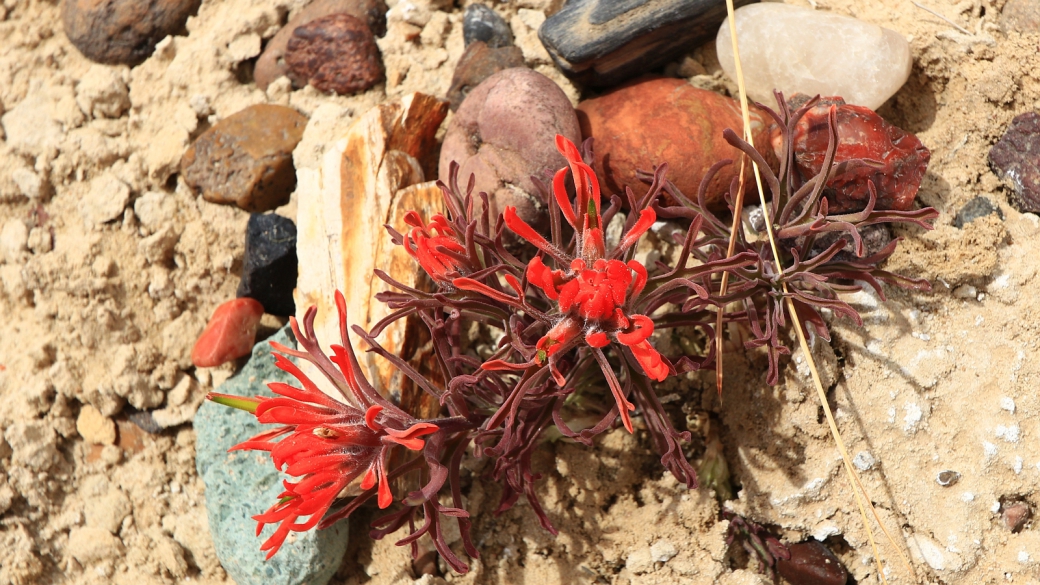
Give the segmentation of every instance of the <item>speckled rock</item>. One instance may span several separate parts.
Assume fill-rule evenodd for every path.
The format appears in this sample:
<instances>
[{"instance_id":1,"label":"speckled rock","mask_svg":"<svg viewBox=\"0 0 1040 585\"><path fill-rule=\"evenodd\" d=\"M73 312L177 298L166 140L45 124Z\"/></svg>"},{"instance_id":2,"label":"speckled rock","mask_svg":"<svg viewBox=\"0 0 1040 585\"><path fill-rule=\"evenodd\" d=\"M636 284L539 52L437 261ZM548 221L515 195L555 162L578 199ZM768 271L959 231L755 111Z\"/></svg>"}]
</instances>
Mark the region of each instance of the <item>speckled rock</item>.
<instances>
[{"instance_id":1,"label":"speckled rock","mask_svg":"<svg viewBox=\"0 0 1040 585\"><path fill-rule=\"evenodd\" d=\"M65 32L70 41L87 58L99 63L135 65L147 59L152 53L157 43L165 37L182 31L188 17L196 11L201 0L65 0L62 9L62 16Z\"/></svg>"},{"instance_id":2,"label":"speckled rock","mask_svg":"<svg viewBox=\"0 0 1040 585\"><path fill-rule=\"evenodd\" d=\"M205 485L207 514L217 556L230 577L239 585L325 585L341 563L347 545L348 525L344 521L324 530L296 534L295 540L289 538L275 557L265 562L260 545L275 530L274 526L267 526L260 536L256 536L256 523L251 517L264 511L275 502L283 489L281 482L288 477L276 471L268 454L260 452L226 452L229 448L262 432L268 425L261 425L253 415L206 401L193 419L196 433L196 468ZM221 393L243 396L273 396L264 382L296 382L293 378L275 367L269 344L265 342L256 346L248 363L216 390ZM271 339L290 347L296 347L291 332L286 326Z\"/></svg>"},{"instance_id":3,"label":"speckled rock","mask_svg":"<svg viewBox=\"0 0 1040 585\"><path fill-rule=\"evenodd\" d=\"M580 130L575 112L563 91L548 78L527 68L512 68L495 73L471 91L448 126L440 154L439 177L447 181L450 162L455 161L460 164L459 183L465 186L471 174L475 176L475 192L483 191L490 194L493 214L499 213L507 206L516 206L521 217L528 221L537 223L545 203L530 177L534 175L541 178L565 165L566 161L556 150L553 137L558 133L580 144Z\"/></svg>"},{"instance_id":4,"label":"speckled rock","mask_svg":"<svg viewBox=\"0 0 1040 585\"><path fill-rule=\"evenodd\" d=\"M498 48L513 45L513 35L508 23L492 9L482 4L471 4L465 11L463 19L463 34L465 46L469 47L472 43L480 41L486 43L489 48Z\"/></svg>"},{"instance_id":5,"label":"speckled rock","mask_svg":"<svg viewBox=\"0 0 1040 585\"><path fill-rule=\"evenodd\" d=\"M287 45L295 29L316 19L333 14L345 13L354 16L366 22L373 33L377 36L382 36L385 32L385 16L387 8L383 0L315 0L309 4L294 17L268 41L254 68L254 78L258 87L265 90L272 81L288 73L288 65L283 61Z\"/></svg>"},{"instance_id":6,"label":"speckled rock","mask_svg":"<svg viewBox=\"0 0 1040 585\"><path fill-rule=\"evenodd\" d=\"M727 127L739 132L742 126L739 104L735 100L710 91L699 89L680 79L658 78L634 82L597 98L584 101L577 108L583 136L593 138L594 166L607 193L622 193L627 185L637 194L645 194L649 187L636 177L636 170L651 171L656 164L669 163L668 177L687 197L695 197L704 174L716 161L727 158L738 161L739 152L724 140L722 133ZM707 191L708 206L718 209L724 206L724 195L740 168L735 164L724 168L714 177ZM768 158L772 157L769 128L763 115L753 109L751 116L755 146ZM752 182L750 165L746 176Z\"/></svg>"},{"instance_id":7,"label":"speckled rock","mask_svg":"<svg viewBox=\"0 0 1040 585\"><path fill-rule=\"evenodd\" d=\"M1040 114L1032 111L1016 116L1006 132L990 151L989 162L995 173L1013 186L1014 196L1010 199L1023 212L1040 212Z\"/></svg>"},{"instance_id":8,"label":"speckled rock","mask_svg":"<svg viewBox=\"0 0 1040 585\"><path fill-rule=\"evenodd\" d=\"M292 160L292 151L300 140L308 119L289 107L262 104L249 107L220 121L197 138L182 158L180 168L185 182L212 203L233 204L247 211L256 213L268 211L286 203L297 182Z\"/></svg>"},{"instance_id":9,"label":"speckled rock","mask_svg":"<svg viewBox=\"0 0 1040 585\"><path fill-rule=\"evenodd\" d=\"M492 48L483 41L475 41L467 47L457 64L447 96L452 111L457 111L462 102L471 90L493 74L506 69L524 66L523 52L519 47L511 46L506 46L499 48Z\"/></svg>"},{"instance_id":10,"label":"speckled rock","mask_svg":"<svg viewBox=\"0 0 1040 585\"><path fill-rule=\"evenodd\" d=\"M288 42L284 60L289 69L288 75L295 85L309 84L321 91L347 95L366 90L384 79L384 70L379 51L372 33L362 20L348 14L333 14L318 19L296 28Z\"/></svg>"}]
</instances>

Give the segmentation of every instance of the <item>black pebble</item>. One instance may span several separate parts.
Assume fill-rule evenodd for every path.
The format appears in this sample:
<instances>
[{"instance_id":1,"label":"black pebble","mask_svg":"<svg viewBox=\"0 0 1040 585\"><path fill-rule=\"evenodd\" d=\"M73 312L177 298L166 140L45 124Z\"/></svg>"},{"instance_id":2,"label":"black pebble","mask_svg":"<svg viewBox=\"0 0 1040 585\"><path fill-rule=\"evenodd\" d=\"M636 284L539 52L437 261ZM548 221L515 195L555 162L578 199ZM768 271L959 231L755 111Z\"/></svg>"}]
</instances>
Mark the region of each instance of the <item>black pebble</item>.
<instances>
[{"instance_id":1,"label":"black pebble","mask_svg":"<svg viewBox=\"0 0 1040 585\"><path fill-rule=\"evenodd\" d=\"M292 294L297 282L296 227L292 220L275 214L251 214L247 227L244 266L237 296L253 298L262 304L266 313L278 316L288 316L295 314L295 305Z\"/></svg>"},{"instance_id":2,"label":"black pebble","mask_svg":"<svg viewBox=\"0 0 1040 585\"><path fill-rule=\"evenodd\" d=\"M513 45L513 37L510 27L500 16L491 9L481 4L472 4L465 10L463 25L464 45L468 46L474 41L483 41L491 48L498 48Z\"/></svg>"},{"instance_id":3,"label":"black pebble","mask_svg":"<svg viewBox=\"0 0 1040 585\"><path fill-rule=\"evenodd\" d=\"M988 199L984 197L980 196L971 200L958 211L953 221L954 227L961 228L976 219L996 213L1002 221L1004 218L1003 212Z\"/></svg>"}]
</instances>

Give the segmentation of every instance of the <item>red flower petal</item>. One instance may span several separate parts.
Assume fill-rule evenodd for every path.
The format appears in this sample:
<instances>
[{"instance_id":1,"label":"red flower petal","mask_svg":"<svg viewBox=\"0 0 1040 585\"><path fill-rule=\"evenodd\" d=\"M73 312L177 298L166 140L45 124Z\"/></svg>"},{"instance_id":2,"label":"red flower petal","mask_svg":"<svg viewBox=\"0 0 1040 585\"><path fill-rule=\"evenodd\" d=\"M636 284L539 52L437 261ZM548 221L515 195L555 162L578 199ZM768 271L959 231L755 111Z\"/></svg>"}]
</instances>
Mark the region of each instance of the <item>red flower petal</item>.
<instances>
[{"instance_id":1,"label":"red flower petal","mask_svg":"<svg viewBox=\"0 0 1040 585\"><path fill-rule=\"evenodd\" d=\"M604 331L597 331L592 333L586 334L585 340L588 345L595 348L602 348L609 344L609 339Z\"/></svg>"},{"instance_id":2,"label":"red flower petal","mask_svg":"<svg viewBox=\"0 0 1040 585\"><path fill-rule=\"evenodd\" d=\"M628 346L632 346L641 343L649 337L654 332L654 325L652 320L644 315L631 315L634 329L630 331L618 333L616 335L618 342Z\"/></svg>"},{"instance_id":3,"label":"red flower petal","mask_svg":"<svg viewBox=\"0 0 1040 585\"><path fill-rule=\"evenodd\" d=\"M652 209L648 208L641 211L639 219L637 221L624 237L618 247L619 251L624 251L636 243L641 236L649 229L656 220L656 212Z\"/></svg>"},{"instance_id":4,"label":"red flower petal","mask_svg":"<svg viewBox=\"0 0 1040 585\"><path fill-rule=\"evenodd\" d=\"M641 366L648 377L658 382L663 381L667 378L670 372L670 368L653 346L646 340L630 347L637 361Z\"/></svg>"}]
</instances>

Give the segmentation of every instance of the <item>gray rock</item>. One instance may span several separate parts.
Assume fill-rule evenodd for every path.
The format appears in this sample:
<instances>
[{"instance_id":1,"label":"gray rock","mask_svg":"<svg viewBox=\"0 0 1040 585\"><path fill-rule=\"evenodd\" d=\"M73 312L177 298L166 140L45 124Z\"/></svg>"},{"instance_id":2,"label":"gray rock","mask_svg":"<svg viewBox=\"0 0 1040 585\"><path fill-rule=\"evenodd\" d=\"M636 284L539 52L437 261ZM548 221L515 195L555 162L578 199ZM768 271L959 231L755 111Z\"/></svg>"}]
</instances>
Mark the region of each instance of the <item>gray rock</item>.
<instances>
[{"instance_id":1,"label":"gray rock","mask_svg":"<svg viewBox=\"0 0 1040 585\"><path fill-rule=\"evenodd\" d=\"M513 37L510 27L501 16L488 7L482 4L471 4L464 13L463 28L464 43L467 47L475 41L483 41L490 48L499 48L513 45Z\"/></svg>"},{"instance_id":2,"label":"gray rock","mask_svg":"<svg viewBox=\"0 0 1040 585\"><path fill-rule=\"evenodd\" d=\"M609 87L630 78L651 72L714 37L726 15L726 3L722 0L571 0L558 12L546 20L539 29L539 38L563 73L584 83L600 87ZM738 8L755 0L735 0L734 5Z\"/></svg>"},{"instance_id":3,"label":"gray rock","mask_svg":"<svg viewBox=\"0 0 1040 585\"><path fill-rule=\"evenodd\" d=\"M964 205L957 213L953 221L954 226L958 228L962 228L969 223L979 218L987 216L995 213L1002 219L1004 219L1003 212L987 198L980 196L974 198Z\"/></svg>"},{"instance_id":4,"label":"gray rock","mask_svg":"<svg viewBox=\"0 0 1040 585\"><path fill-rule=\"evenodd\" d=\"M206 509L217 556L230 577L239 585L323 585L329 581L340 565L347 546L348 525L341 522L325 530L296 533L295 543L289 538L275 556L266 562L259 545L274 532L275 526L267 526L259 537L255 536L256 523L251 517L264 511L274 503L283 489L281 481L287 477L275 469L268 454L261 452L226 452L229 448L271 427L257 422L254 416L242 411L207 402L201 406L194 420L197 437L196 467L205 484ZM269 343L263 342L256 345L246 365L216 390L221 393L245 396L272 396L265 383L273 381L294 383L295 379L275 367ZM296 347L290 329L286 326L270 339L290 347Z\"/></svg>"}]
</instances>

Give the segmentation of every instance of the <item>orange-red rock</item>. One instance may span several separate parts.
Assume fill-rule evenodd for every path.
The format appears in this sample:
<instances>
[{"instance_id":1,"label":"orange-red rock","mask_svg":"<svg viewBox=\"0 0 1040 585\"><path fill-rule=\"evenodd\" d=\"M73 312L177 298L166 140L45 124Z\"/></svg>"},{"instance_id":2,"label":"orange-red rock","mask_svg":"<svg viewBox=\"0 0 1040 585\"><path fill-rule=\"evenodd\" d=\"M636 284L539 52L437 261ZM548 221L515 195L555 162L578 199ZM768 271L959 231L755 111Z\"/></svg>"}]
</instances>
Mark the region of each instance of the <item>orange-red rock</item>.
<instances>
[{"instance_id":1,"label":"orange-red rock","mask_svg":"<svg viewBox=\"0 0 1040 585\"><path fill-rule=\"evenodd\" d=\"M214 312L203 332L198 339L192 351L192 361L196 367L214 367L249 354L254 344L257 328L264 311L262 304L252 298L237 298L221 304Z\"/></svg>"},{"instance_id":2,"label":"orange-red rock","mask_svg":"<svg viewBox=\"0 0 1040 585\"><path fill-rule=\"evenodd\" d=\"M646 193L648 186L636 178L636 170L652 171L655 164L668 163L668 177L688 198L695 198L704 173L717 161L728 158L736 163L725 168L714 177L707 192L709 208L725 208L724 197L731 181L738 174L739 152L725 141L722 133L727 127L742 135L740 106L737 101L713 92L696 88L682 79L656 78L641 80L621 87L600 97L584 101L577 107L583 138L593 137L594 167L603 181L606 192L621 194L627 185L638 195ZM751 110L752 130L756 147L773 164L768 123L764 114ZM754 185L749 165L747 174L749 185Z\"/></svg>"}]
</instances>

